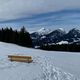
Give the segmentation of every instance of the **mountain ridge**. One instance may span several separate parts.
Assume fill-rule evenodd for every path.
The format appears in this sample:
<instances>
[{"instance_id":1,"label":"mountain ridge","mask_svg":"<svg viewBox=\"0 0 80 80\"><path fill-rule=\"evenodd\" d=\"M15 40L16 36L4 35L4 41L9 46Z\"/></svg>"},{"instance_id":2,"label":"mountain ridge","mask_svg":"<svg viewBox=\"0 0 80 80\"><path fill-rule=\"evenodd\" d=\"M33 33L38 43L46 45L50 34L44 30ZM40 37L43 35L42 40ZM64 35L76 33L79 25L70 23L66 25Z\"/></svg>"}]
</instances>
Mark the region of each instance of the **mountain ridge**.
<instances>
[{"instance_id":1,"label":"mountain ridge","mask_svg":"<svg viewBox=\"0 0 80 80\"><path fill-rule=\"evenodd\" d=\"M70 30L67 32L63 29L61 28L55 30L51 30L51 32L47 32L47 35L46 33L42 34L39 34L38 31L36 35L35 33L37 32L32 33L31 35L33 42L34 45L39 45L51 43L55 43L55 44L60 42L61 41L66 41L70 43L72 42L79 41L80 39L80 30L76 28L74 28ZM48 30L46 29L42 28L45 30Z\"/></svg>"}]
</instances>

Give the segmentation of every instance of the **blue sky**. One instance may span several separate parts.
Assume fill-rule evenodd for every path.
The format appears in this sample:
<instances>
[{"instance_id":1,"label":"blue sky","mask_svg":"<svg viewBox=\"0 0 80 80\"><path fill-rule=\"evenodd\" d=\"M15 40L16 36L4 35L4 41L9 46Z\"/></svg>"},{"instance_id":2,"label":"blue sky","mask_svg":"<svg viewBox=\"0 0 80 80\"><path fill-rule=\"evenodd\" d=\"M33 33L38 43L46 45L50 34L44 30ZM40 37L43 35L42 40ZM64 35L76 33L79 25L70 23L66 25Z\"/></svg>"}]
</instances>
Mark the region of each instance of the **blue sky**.
<instances>
[{"instance_id":1,"label":"blue sky","mask_svg":"<svg viewBox=\"0 0 80 80\"><path fill-rule=\"evenodd\" d=\"M36 28L37 29L41 27L51 28L55 28L53 29L57 28L62 27L66 29L69 29L73 27L73 26L78 27L79 27L80 21L80 0L0 0L0 26L10 26L19 28L20 25L20 27L24 25L25 27L26 25L29 30Z\"/></svg>"}]
</instances>

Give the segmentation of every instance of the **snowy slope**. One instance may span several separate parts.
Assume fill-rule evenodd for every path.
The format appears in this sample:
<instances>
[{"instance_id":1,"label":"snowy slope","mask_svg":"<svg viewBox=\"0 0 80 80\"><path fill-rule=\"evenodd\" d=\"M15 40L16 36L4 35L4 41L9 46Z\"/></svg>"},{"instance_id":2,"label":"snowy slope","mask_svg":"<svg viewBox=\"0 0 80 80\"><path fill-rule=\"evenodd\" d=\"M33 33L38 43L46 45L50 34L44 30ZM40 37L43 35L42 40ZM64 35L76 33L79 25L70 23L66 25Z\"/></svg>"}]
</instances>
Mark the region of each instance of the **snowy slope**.
<instances>
[{"instance_id":1,"label":"snowy slope","mask_svg":"<svg viewBox=\"0 0 80 80\"><path fill-rule=\"evenodd\" d=\"M41 50L31 49L22 47L12 44L11 44L0 42L0 80L80 80L80 54L78 53L73 53L63 52L59 52L49 51L51 52ZM7 57L8 55L12 55L10 54L23 55L28 55L33 57L33 63L28 63L30 64L26 63L14 62L10 62Z\"/></svg>"}]
</instances>

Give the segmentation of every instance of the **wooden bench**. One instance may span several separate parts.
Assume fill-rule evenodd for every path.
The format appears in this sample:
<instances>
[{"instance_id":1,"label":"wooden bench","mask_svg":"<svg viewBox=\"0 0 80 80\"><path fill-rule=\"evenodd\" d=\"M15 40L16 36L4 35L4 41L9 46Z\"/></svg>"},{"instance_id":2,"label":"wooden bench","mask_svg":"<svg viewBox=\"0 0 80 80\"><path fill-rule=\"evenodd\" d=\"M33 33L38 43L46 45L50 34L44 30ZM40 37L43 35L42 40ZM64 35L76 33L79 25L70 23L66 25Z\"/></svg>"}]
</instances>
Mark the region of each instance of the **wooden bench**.
<instances>
[{"instance_id":1,"label":"wooden bench","mask_svg":"<svg viewBox=\"0 0 80 80\"><path fill-rule=\"evenodd\" d=\"M31 56L24 56L12 55L8 55L9 60L11 61L24 62L31 63L33 61Z\"/></svg>"}]
</instances>

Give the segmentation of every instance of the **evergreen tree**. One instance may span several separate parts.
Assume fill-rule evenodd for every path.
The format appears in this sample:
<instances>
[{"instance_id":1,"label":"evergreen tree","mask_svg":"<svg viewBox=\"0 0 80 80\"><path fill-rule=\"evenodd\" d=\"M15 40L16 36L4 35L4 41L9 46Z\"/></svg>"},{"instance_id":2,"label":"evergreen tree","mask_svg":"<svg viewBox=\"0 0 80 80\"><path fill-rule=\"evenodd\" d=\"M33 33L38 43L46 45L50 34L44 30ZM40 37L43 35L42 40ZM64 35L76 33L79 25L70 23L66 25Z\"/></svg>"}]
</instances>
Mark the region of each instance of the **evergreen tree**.
<instances>
[{"instance_id":1,"label":"evergreen tree","mask_svg":"<svg viewBox=\"0 0 80 80\"><path fill-rule=\"evenodd\" d=\"M6 27L5 29L1 28L3 29L0 29L0 41L11 43L15 43L19 45L28 47L32 47L32 41L30 35L26 30L25 27L22 27L20 31L14 30L11 28Z\"/></svg>"}]
</instances>

